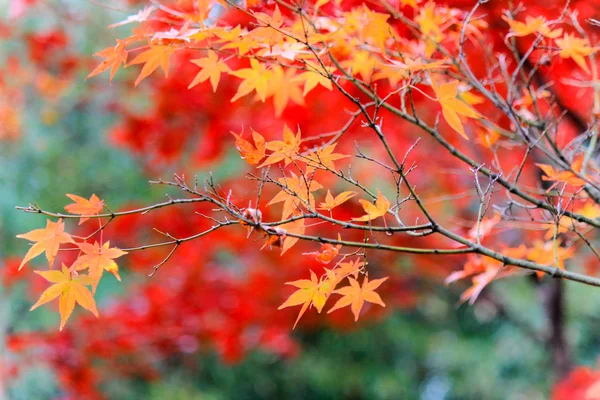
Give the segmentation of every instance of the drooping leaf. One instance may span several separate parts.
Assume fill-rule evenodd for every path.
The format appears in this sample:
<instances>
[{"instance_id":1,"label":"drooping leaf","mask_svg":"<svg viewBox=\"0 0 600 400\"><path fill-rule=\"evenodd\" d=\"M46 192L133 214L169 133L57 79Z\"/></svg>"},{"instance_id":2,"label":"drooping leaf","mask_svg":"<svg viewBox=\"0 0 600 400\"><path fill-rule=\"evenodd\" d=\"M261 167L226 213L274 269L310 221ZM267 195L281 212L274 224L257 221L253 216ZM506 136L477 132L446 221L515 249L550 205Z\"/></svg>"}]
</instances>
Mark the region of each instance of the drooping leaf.
<instances>
[{"instance_id":1,"label":"drooping leaf","mask_svg":"<svg viewBox=\"0 0 600 400\"><path fill-rule=\"evenodd\" d=\"M294 325L294 329L297 324L310 305L312 304L317 310L320 313L326 302L329 296L335 287L335 283L328 279L326 279L320 282L315 273L311 270L310 272L311 276L310 280L304 279L285 283L298 288L278 309L280 310L284 308L295 306L302 304L300 311Z\"/></svg>"},{"instance_id":2,"label":"drooping leaf","mask_svg":"<svg viewBox=\"0 0 600 400\"><path fill-rule=\"evenodd\" d=\"M31 311L42 305L59 297L59 312L61 317L60 330L62 330L73 311L76 303L78 304L98 317L98 313L95 301L90 291L85 287L93 284L89 276L72 274L64 263L61 271L33 271L50 282L54 284L44 291L37 302L29 309Z\"/></svg>"},{"instance_id":3,"label":"drooping leaf","mask_svg":"<svg viewBox=\"0 0 600 400\"><path fill-rule=\"evenodd\" d=\"M118 271L118 264L113 260L126 254L126 252L115 247L110 248L110 242L108 241L101 246L97 241L93 244L85 243L80 243L79 247L84 254L79 257L71 266L71 270L76 271L80 271L85 269L89 269L89 276L93 280L92 285L94 294L101 278L104 270L112 273L119 281L121 280Z\"/></svg>"},{"instance_id":4,"label":"drooping leaf","mask_svg":"<svg viewBox=\"0 0 600 400\"><path fill-rule=\"evenodd\" d=\"M138 64L144 64L140 73L135 82L136 87L141 81L147 77L159 67L162 69L166 77L168 76L170 59L171 55L178 49L176 47L165 45L151 45L150 48L140 54L127 64L127 66Z\"/></svg>"},{"instance_id":5,"label":"drooping leaf","mask_svg":"<svg viewBox=\"0 0 600 400\"><path fill-rule=\"evenodd\" d=\"M449 125L466 139L469 139L464 130L463 124L460 118L462 116L469 118L481 118L482 116L468 105L457 97L458 93L458 87L459 83L457 80L438 85L435 79L431 79L431 84L433 89L442 108L442 114Z\"/></svg>"}]
</instances>

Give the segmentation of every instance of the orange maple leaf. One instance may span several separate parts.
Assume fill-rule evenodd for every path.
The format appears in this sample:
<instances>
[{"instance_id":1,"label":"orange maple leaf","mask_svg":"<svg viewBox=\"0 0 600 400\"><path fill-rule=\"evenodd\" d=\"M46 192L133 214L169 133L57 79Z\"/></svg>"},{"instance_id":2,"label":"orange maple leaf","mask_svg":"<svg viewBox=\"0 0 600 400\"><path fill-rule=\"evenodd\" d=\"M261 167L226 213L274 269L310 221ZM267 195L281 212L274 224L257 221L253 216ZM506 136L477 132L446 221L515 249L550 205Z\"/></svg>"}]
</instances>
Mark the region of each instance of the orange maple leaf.
<instances>
[{"instance_id":1,"label":"orange maple leaf","mask_svg":"<svg viewBox=\"0 0 600 400\"><path fill-rule=\"evenodd\" d=\"M340 262L337 266L333 271L336 278L336 282L340 282L348 276L352 275L356 279L358 278L358 274L361 270L364 265L364 262L358 260L360 259L356 259L348 262Z\"/></svg>"},{"instance_id":2,"label":"orange maple leaf","mask_svg":"<svg viewBox=\"0 0 600 400\"><path fill-rule=\"evenodd\" d=\"M167 78L168 76L170 59L171 55L178 49L176 47L163 45L151 45L150 48L140 54L127 64L127 67L136 64L144 64L140 73L135 82L135 86L136 86L153 72L160 66Z\"/></svg>"},{"instance_id":3,"label":"orange maple leaf","mask_svg":"<svg viewBox=\"0 0 600 400\"><path fill-rule=\"evenodd\" d=\"M19 267L19 270L30 260L44 252L45 252L51 270L54 260L62 243L75 243L70 234L64 232L64 224L61 218L56 222L52 222L51 220L47 220L46 228L33 230L27 233L18 235L16 236L19 238L25 239L36 243L32 246L26 254Z\"/></svg>"},{"instance_id":4,"label":"orange maple leaf","mask_svg":"<svg viewBox=\"0 0 600 400\"><path fill-rule=\"evenodd\" d=\"M378 294L374 290L378 288L389 277L369 281L367 276L364 276L362 288L358 281L350 277L347 278L351 285L333 291L333 293L343 295L327 313L330 313L336 310L350 305L356 321L358 320L360 312L363 306L365 301L385 307L384 303Z\"/></svg>"},{"instance_id":5,"label":"orange maple leaf","mask_svg":"<svg viewBox=\"0 0 600 400\"><path fill-rule=\"evenodd\" d=\"M528 250L527 257L529 260L540 264L553 266L562 270L565 269L564 263L566 259L572 258L575 253L575 247L561 247L560 243L554 243L554 239L546 242L540 241L534 242L534 247ZM540 271L536 271L537 277L542 277L545 273Z\"/></svg>"},{"instance_id":6,"label":"orange maple leaf","mask_svg":"<svg viewBox=\"0 0 600 400\"><path fill-rule=\"evenodd\" d=\"M357 194L356 192L348 191L343 192L338 195L334 198L329 189L324 202L320 203L319 209L322 210L332 211L336 207L344 203Z\"/></svg>"},{"instance_id":7,"label":"orange maple leaf","mask_svg":"<svg viewBox=\"0 0 600 400\"><path fill-rule=\"evenodd\" d=\"M585 38L579 38L572 34L565 34L563 38L557 39L555 41L560 50L557 54L562 58L571 58L585 71L589 73L590 72L584 57L588 56L594 52L594 50L590 45L589 40Z\"/></svg>"},{"instance_id":8,"label":"orange maple leaf","mask_svg":"<svg viewBox=\"0 0 600 400\"><path fill-rule=\"evenodd\" d=\"M276 64L272 69L271 80L269 86L269 91L268 96L273 96L273 102L275 110L275 116L279 117L285 109L290 100L297 104L304 105L304 99L300 87L301 83L294 79L296 75L295 71L292 69L286 69Z\"/></svg>"},{"instance_id":9,"label":"orange maple leaf","mask_svg":"<svg viewBox=\"0 0 600 400\"><path fill-rule=\"evenodd\" d=\"M277 179L283 188L267 205L272 205L280 202L284 202L282 217L285 220L291 215L298 211L300 207L311 210L315 210L315 198L311 193L322 188L322 185L314 180L304 176L298 176L291 172L291 176Z\"/></svg>"},{"instance_id":10,"label":"orange maple leaf","mask_svg":"<svg viewBox=\"0 0 600 400\"><path fill-rule=\"evenodd\" d=\"M80 225L89 219L88 215L89 216L95 215L101 212L104 206L104 201L100 199L93 193L89 200L79 196L71 194L67 194L65 195L75 202L64 207L66 211L72 214L77 214L82 215L80 219L79 224Z\"/></svg>"},{"instance_id":11,"label":"orange maple leaf","mask_svg":"<svg viewBox=\"0 0 600 400\"><path fill-rule=\"evenodd\" d=\"M207 57L204 58L191 60L191 62L202 68L202 69L195 77L188 87L190 89L200 83L210 79L211 84L214 92L216 92L220 79L222 73L227 73L231 71L228 65L223 60L219 59L214 51L208 51Z\"/></svg>"},{"instance_id":12,"label":"orange maple leaf","mask_svg":"<svg viewBox=\"0 0 600 400\"><path fill-rule=\"evenodd\" d=\"M60 330L62 330L73 311L76 303L78 304L98 317L98 313L95 301L90 291L86 286L92 285L92 278L84 275L72 275L67 267L63 262L61 271L56 270L52 271L33 271L48 281L54 284L44 291L37 302L31 307L30 311L60 296L59 301L59 311L61 319Z\"/></svg>"},{"instance_id":13,"label":"orange maple leaf","mask_svg":"<svg viewBox=\"0 0 600 400\"><path fill-rule=\"evenodd\" d=\"M305 233L305 223L304 219L300 219L286 224L281 225L280 228L286 232L286 236L282 240L282 245L281 256L286 252L298 242L299 238L287 236L288 233L302 235Z\"/></svg>"},{"instance_id":14,"label":"orange maple leaf","mask_svg":"<svg viewBox=\"0 0 600 400\"><path fill-rule=\"evenodd\" d=\"M545 181L556 181L548 190L549 191L555 187L558 183L563 182L578 187L583 186L587 183L585 180L578 177L574 172L578 173L581 171L584 155L582 154L575 157L571 167L572 171L570 170L556 171L551 165L538 163L537 166L543 170L545 174L541 179Z\"/></svg>"},{"instance_id":15,"label":"orange maple leaf","mask_svg":"<svg viewBox=\"0 0 600 400\"><path fill-rule=\"evenodd\" d=\"M105 59L85 78L86 80L103 72L110 68L110 81L111 81L119 68L122 64L125 65L127 61L128 53L125 47L125 43L117 39L117 43L115 46L109 47L101 51L94 54L95 56L104 57Z\"/></svg>"},{"instance_id":16,"label":"orange maple leaf","mask_svg":"<svg viewBox=\"0 0 600 400\"><path fill-rule=\"evenodd\" d=\"M323 76L320 72L314 71L308 71L298 75L293 79L299 81L304 82L304 87L302 95L304 97L318 85L322 86L330 91L333 90L332 82L327 76ZM333 72L333 69L328 72Z\"/></svg>"},{"instance_id":17,"label":"orange maple leaf","mask_svg":"<svg viewBox=\"0 0 600 400\"><path fill-rule=\"evenodd\" d=\"M240 98L245 96L253 91L256 91L258 98L263 102L265 102L268 93L270 80L272 76L272 72L266 69L265 65L253 58L250 61L251 67L238 70L230 73L232 75L242 79L243 80L240 84L236 93L230 102L234 102Z\"/></svg>"},{"instance_id":18,"label":"orange maple leaf","mask_svg":"<svg viewBox=\"0 0 600 400\"><path fill-rule=\"evenodd\" d=\"M304 279L291 282L286 282L286 285L290 285L298 288L277 310L302 304L302 308L301 308L293 328L295 327L303 315L311 304L316 308L319 313L320 313L325 304L327 299L335 287L335 283L328 279L320 282L315 273L311 270L310 272L311 276L310 280Z\"/></svg>"},{"instance_id":19,"label":"orange maple leaf","mask_svg":"<svg viewBox=\"0 0 600 400\"><path fill-rule=\"evenodd\" d=\"M434 91L441 106L444 118L450 126L468 140L468 138L464 130L460 115L469 118L481 118L482 116L468 105L457 97L458 93L458 88L459 82L456 80L438 85L434 79L431 79L431 86Z\"/></svg>"},{"instance_id":20,"label":"orange maple leaf","mask_svg":"<svg viewBox=\"0 0 600 400\"><path fill-rule=\"evenodd\" d=\"M80 256L73 264L70 269L73 271L80 271L85 269L89 269L89 275L93 280L92 285L94 294L101 278L104 270L112 273L120 281L120 277L118 273L118 267L114 259L128 253L115 247L110 248L110 242L108 241L101 246L97 241L94 245L87 243L82 243L78 244L84 255Z\"/></svg>"},{"instance_id":21,"label":"orange maple leaf","mask_svg":"<svg viewBox=\"0 0 600 400\"><path fill-rule=\"evenodd\" d=\"M363 208L366 213L363 217L351 219L354 221L370 221L383 216L386 214L390 207L390 202L379 190L377 191L378 195L375 204L370 201L362 199L359 199L359 201L363 207Z\"/></svg>"},{"instance_id":22,"label":"orange maple leaf","mask_svg":"<svg viewBox=\"0 0 600 400\"><path fill-rule=\"evenodd\" d=\"M266 149L274 152L267 157L267 159L258 167L260 168L284 160L286 166L295 159L296 159L300 148L301 138L301 133L299 129L296 135L291 131L287 125L284 125L283 134L283 141L271 141L266 144Z\"/></svg>"},{"instance_id":23,"label":"orange maple leaf","mask_svg":"<svg viewBox=\"0 0 600 400\"><path fill-rule=\"evenodd\" d=\"M558 37L563 33L561 28L553 30L548 27L546 19L541 16L536 17L528 16L526 17L525 22L516 21L505 16L502 18L509 24L511 31L510 36L514 36L521 37L536 33L548 38L554 39Z\"/></svg>"},{"instance_id":24,"label":"orange maple leaf","mask_svg":"<svg viewBox=\"0 0 600 400\"><path fill-rule=\"evenodd\" d=\"M254 146L248 141L244 139L239 135L233 132L231 132L234 136L236 140L236 147L240 154L242 159L252 165L257 165L265 156L265 140L263 136L259 133L253 130L252 131L252 135L254 142Z\"/></svg>"},{"instance_id":25,"label":"orange maple leaf","mask_svg":"<svg viewBox=\"0 0 600 400\"><path fill-rule=\"evenodd\" d=\"M338 255L340 250L342 246L341 244L335 245L329 243L325 243L321 245L321 252L315 252L303 253L303 255L309 255L313 256L315 260L323 264L328 264ZM341 239L339 233L338 235L338 241L342 240Z\"/></svg>"},{"instance_id":26,"label":"orange maple leaf","mask_svg":"<svg viewBox=\"0 0 600 400\"><path fill-rule=\"evenodd\" d=\"M350 157L350 155L346 155L338 153L333 153L337 143L327 146L324 148L319 148L314 152L307 155L305 160L307 164L313 167L321 169L326 169L335 170L334 161L345 158Z\"/></svg>"}]
</instances>

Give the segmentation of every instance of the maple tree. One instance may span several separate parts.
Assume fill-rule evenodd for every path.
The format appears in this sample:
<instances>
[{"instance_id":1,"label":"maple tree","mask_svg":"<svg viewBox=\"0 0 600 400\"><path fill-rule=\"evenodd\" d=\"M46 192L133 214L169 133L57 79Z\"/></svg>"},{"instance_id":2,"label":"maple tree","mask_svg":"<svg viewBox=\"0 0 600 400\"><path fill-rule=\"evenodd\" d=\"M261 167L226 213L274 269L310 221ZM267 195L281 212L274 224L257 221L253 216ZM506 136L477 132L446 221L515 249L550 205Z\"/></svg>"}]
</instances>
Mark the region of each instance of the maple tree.
<instances>
[{"instance_id":1,"label":"maple tree","mask_svg":"<svg viewBox=\"0 0 600 400\"><path fill-rule=\"evenodd\" d=\"M165 202L113 211L105 199L68 194L67 214L43 208L36 203L18 209L47 217L46 227L17 236L32 243L18 269L45 252L48 271L34 271L51 283L32 309L58 298L61 331L77 304L98 316L93 296L107 270L120 280L120 263L145 251L161 258L147 265L152 276L170 275L190 248L210 240L231 241L247 251L276 253L283 260L300 259L299 271L287 274L287 284L298 290L272 289L286 295L273 310L301 306L290 329L296 327L313 307L317 313L344 308L354 321L386 304L385 287L400 278L383 266L383 257L407 257L415 264L445 264L437 271L450 283L466 279L470 284L457 301L474 303L494 280L530 275L560 298L562 279L599 287L600 277L579 262L590 254L599 263L595 232L600 226L600 179L595 153L598 144L600 105L596 34L598 25L581 2L569 3L543 15L510 4L385 0L379 2L345 1L189 1L139 3L141 9L112 27L132 25L131 34L95 54L103 59L86 76L86 82L115 79L133 69L135 87L150 84L164 119L130 114L112 134L117 143L136 152L150 153L148 167L191 155L200 164L216 158L233 146L247 165L244 178L191 177L195 168L186 165L171 179L151 182L172 190ZM126 239L110 228L133 217L152 222L153 213L193 206L194 225L183 228L153 227L161 239L152 242L138 234ZM553 338L555 368L562 375L571 367L560 335ZM58 271L52 268L60 252L73 258ZM575 87L581 99L576 105L568 101ZM202 133L196 149L189 142L199 129ZM156 217L156 222L169 227L168 218Z\"/></svg>"}]
</instances>

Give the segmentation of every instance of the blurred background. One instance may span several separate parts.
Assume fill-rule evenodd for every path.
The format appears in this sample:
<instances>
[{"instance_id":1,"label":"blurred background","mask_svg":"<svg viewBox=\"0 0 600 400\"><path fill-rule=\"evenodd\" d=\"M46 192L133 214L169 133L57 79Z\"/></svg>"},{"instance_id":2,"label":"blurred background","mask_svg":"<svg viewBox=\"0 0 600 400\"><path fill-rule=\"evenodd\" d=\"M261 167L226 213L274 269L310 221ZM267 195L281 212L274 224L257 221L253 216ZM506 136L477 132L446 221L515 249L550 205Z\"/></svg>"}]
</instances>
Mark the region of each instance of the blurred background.
<instances>
[{"instance_id":1,"label":"blurred background","mask_svg":"<svg viewBox=\"0 0 600 400\"><path fill-rule=\"evenodd\" d=\"M99 60L92 55L129 32L129 25L109 31L106 27L135 12L135 3L68 0L0 0L0 395L3 399L394 399L548 399L556 382L545 334L548 325L536 285L526 278L493 283L473 306L457 304L464 285L445 286L441 283L449 271L460 268L461 259L416 260L385 256L372 260L394 276L383 295L388 308L371 308L356 325L347 311L319 317L313 312L292 332L297 310L276 311L288 294L281 283L301 277L307 265L293 260L283 266L277 252L257 251L263 242L246 240L244 232L216 234L202 244L185 246L155 277L146 276L165 253L162 249L132 254L120 261L122 283L108 276L101 281L97 297L100 320L78 308L63 332L59 332L56 305L27 312L47 283L31 271L44 263L41 257L17 273L17 268L29 245L14 236L44 226L43 217L15 211L15 206L37 202L45 209L60 211L70 202L65 192L88 197L94 192L115 210L164 200L165 188L148 185L147 181L182 171L202 176L211 170L217 180L242 187L244 165L228 136L229 128L239 131L241 116L222 115L224 108L212 107L204 89L187 91L186 66L174 66L178 77L166 79L157 74L134 89L135 68L120 71L110 85L106 75L84 80ZM589 286L565 283L565 334L572 347L573 364L595 367L600 345L598 334L600 299ZM119 248L160 239L150 231L153 226L181 235L198 231L191 209L172 209L113 222L106 233Z\"/></svg>"}]
</instances>

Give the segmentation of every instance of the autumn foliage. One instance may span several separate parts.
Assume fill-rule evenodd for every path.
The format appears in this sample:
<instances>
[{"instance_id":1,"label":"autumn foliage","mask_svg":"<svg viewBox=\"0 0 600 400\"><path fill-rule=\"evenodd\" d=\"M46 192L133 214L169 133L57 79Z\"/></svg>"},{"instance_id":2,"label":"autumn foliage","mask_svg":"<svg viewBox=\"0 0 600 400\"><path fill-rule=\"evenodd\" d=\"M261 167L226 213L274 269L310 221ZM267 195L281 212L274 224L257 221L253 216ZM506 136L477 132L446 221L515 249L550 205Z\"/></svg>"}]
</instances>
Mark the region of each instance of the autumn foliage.
<instances>
[{"instance_id":1,"label":"autumn foliage","mask_svg":"<svg viewBox=\"0 0 600 400\"><path fill-rule=\"evenodd\" d=\"M467 283L458 301L473 304L494 281L510 277L553 288L557 279L600 287L596 229L600 227L600 171L597 160L600 108L598 21L594 19L594 2L551 2L555 7L536 3L403 0L361 1L350 0L272 1L191 0L135 3L140 10L110 27L131 27L130 32L94 54L97 60L82 85L115 85L122 74L132 74L126 84L151 93L154 103L146 113L123 111L121 120L111 133L112 143L139 155L154 176L175 160L186 160L173 178L152 180L168 193L165 201L113 210L109 202L93 193L67 194L64 210L50 210L33 203L19 210L39 215L42 227L16 236L32 244L16 269L35 278L29 266L45 256L44 269L34 267L47 286L31 309L57 301L61 325L72 337L50 332L51 340L74 341L78 331L90 339L79 348L86 358L104 358L118 369L124 368L104 355L115 352L143 361L135 342L161 343L161 358L181 344L159 330L144 331L145 324L168 326L192 338L190 347L209 342L229 361L239 360L249 348L242 337L249 327L260 327L256 345L287 357L299 351L289 332L304 323L349 326L360 319L411 306L416 293L411 283L423 278L448 284ZM131 294L145 299L152 311L144 316L126 303L98 310L94 296L104 279L119 279L129 264L150 274L148 286L131 289ZM598 398L598 374L580 369L556 387L554 398ZM220 250L251 255L246 280L214 267ZM243 174L222 178L195 175L196 168L216 166L232 152L245 163ZM93 327L118 328L113 341L101 342ZM570 361L556 353L554 372L563 375L571 369ZM166 303L186 308L194 320L170 313ZM14 339L13 347L45 340L34 336ZM86 309L91 315L67 322L76 307ZM84 393L72 375L65 380L73 393ZM100 380L91 369L84 378L92 388ZM193 280L207 282L207 291L194 291ZM555 337L547 340L560 352L566 345ZM237 299L237 307L228 307L223 292ZM400 261L412 263L412 270L397 272ZM219 314L221 329L204 323ZM167 288L153 284L154 279L168 279ZM264 271L276 264L275 279ZM156 372L149 368L138 373L152 376ZM3 136L16 135L4 127Z\"/></svg>"}]
</instances>

